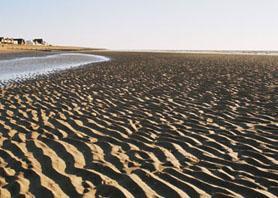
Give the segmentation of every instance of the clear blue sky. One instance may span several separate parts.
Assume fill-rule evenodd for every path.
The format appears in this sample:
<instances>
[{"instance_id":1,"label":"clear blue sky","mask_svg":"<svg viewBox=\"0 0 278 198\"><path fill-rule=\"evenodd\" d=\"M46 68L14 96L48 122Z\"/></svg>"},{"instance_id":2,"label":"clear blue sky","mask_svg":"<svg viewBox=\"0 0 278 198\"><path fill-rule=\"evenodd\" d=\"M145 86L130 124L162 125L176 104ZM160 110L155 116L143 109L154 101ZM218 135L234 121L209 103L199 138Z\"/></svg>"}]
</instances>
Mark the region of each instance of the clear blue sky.
<instances>
[{"instance_id":1,"label":"clear blue sky","mask_svg":"<svg viewBox=\"0 0 278 198\"><path fill-rule=\"evenodd\" d=\"M104 47L112 49L204 49L223 49L230 50L235 49L244 50L278 50L278 0L1 0L0 21L0 35L4 36L23 37L28 39L36 37L42 37L49 42L55 44L94 47Z\"/></svg>"}]
</instances>

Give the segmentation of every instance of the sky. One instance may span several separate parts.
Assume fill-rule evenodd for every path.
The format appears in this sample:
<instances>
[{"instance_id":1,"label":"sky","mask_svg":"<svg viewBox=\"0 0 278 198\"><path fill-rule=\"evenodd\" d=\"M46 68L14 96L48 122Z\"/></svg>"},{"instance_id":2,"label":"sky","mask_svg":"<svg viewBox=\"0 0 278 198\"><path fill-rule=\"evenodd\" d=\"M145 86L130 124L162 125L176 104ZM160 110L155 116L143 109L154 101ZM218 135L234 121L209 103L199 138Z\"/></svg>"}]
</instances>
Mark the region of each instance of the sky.
<instances>
[{"instance_id":1,"label":"sky","mask_svg":"<svg viewBox=\"0 0 278 198\"><path fill-rule=\"evenodd\" d=\"M170 50L278 50L278 0L0 0L1 5L0 18L0 36L9 37L22 37L28 39L41 37L51 44L117 49L138 49L147 50L151 49Z\"/></svg>"}]
</instances>

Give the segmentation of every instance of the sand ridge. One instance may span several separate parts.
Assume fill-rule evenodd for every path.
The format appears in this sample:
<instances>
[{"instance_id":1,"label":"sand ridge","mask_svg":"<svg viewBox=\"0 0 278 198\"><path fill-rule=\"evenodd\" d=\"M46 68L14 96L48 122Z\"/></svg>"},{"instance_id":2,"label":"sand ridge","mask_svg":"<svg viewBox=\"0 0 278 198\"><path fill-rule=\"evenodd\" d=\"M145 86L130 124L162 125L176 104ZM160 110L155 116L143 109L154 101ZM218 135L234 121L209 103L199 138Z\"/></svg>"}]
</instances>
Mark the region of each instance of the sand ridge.
<instances>
[{"instance_id":1,"label":"sand ridge","mask_svg":"<svg viewBox=\"0 0 278 198\"><path fill-rule=\"evenodd\" d=\"M277 138L278 125L277 118L277 69L278 57L266 56L252 56L140 53L98 52L112 58L111 62L93 64L67 71L63 71L47 76L41 76L36 79L11 84L0 89L0 196L6 197L23 195L41 197L102 197L219 197L278 197Z\"/></svg>"}]
</instances>

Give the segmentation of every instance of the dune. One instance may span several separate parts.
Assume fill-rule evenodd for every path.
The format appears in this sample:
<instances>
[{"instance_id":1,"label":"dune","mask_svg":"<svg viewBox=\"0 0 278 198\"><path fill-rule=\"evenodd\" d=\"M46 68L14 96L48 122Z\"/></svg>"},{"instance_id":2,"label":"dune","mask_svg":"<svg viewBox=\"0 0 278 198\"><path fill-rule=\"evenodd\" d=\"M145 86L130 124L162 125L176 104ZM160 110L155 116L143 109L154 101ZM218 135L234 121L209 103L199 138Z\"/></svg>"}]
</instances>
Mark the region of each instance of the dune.
<instances>
[{"instance_id":1,"label":"dune","mask_svg":"<svg viewBox=\"0 0 278 198\"><path fill-rule=\"evenodd\" d=\"M204 54L113 52L91 52L110 57L112 61L86 65L78 68L61 71L32 79L10 83L0 88L0 197L82 197L251 197L278 197L278 188L277 133L278 129L277 114L277 71L278 57L272 56Z\"/></svg>"}]
</instances>

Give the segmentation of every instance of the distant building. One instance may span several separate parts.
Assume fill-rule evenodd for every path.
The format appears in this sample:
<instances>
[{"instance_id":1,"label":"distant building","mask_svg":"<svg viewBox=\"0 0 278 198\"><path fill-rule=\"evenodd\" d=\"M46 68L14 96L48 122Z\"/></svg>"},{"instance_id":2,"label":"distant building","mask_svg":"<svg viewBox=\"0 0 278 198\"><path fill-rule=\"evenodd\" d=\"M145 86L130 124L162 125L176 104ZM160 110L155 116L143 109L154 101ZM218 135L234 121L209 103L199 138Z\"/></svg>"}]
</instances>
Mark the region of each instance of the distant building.
<instances>
[{"instance_id":1,"label":"distant building","mask_svg":"<svg viewBox=\"0 0 278 198\"><path fill-rule=\"evenodd\" d=\"M20 38L15 38L17 39L13 39L15 43L16 44L20 45L24 45L26 43L24 39Z\"/></svg>"},{"instance_id":2,"label":"distant building","mask_svg":"<svg viewBox=\"0 0 278 198\"><path fill-rule=\"evenodd\" d=\"M15 44L18 42L14 41L14 39L10 38L9 38L3 38L1 43L6 44Z\"/></svg>"},{"instance_id":3,"label":"distant building","mask_svg":"<svg viewBox=\"0 0 278 198\"><path fill-rule=\"evenodd\" d=\"M26 41L22 38L12 38L0 37L0 43L2 44L6 44L23 45L49 45L41 38L37 38L32 40L28 40Z\"/></svg>"},{"instance_id":4,"label":"distant building","mask_svg":"<svg viewBox=\"0 0 278 198\"><path fill-rule=\"evenodd\" d=\"M46 43L43 39L39 38L40 39L33 39L33 43L36 45L45 45Z\"/></svg>"}]
</instances>

